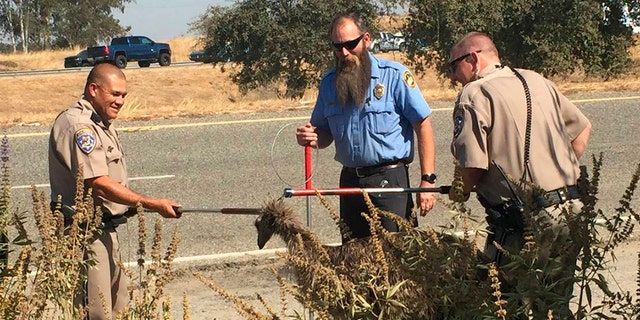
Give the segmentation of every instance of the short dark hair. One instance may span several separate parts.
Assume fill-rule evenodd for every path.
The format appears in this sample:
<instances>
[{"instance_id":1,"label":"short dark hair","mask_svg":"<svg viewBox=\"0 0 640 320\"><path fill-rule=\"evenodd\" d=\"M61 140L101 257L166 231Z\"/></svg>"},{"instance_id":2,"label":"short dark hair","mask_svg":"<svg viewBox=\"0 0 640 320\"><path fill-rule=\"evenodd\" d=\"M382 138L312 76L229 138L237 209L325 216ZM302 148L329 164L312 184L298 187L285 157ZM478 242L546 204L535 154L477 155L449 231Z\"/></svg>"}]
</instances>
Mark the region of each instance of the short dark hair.
<instances>
[{"instance_id":1,"label":"short dark hair","mask_svg":"<svg viewBox=\"0 0 640 320\"><path fill-rule=\"evenodd\" d=\"M109 74L115 74L119 77L126 80L126 78L124 74L120 68L118 68L116 64L109 62L101 62L95 64L89 73L85 85L85 94L88 87L91 83L95 83L99 85L105 84L103 82Z\"/></svg>"},{"instance_id":2,"label":"short dark hair","mask_svg":"<svg viewBox=\"0 0 640 320\"><path fill-rule=\"evenodd\" d=\"M362 18L357 14L353 12L347 13L342 13L335 16L332 21L329 27L328 34L331 38L334 28L344 20L349 20L353 22L358 28L361 34L369 31L368 27L365 24Z\"/></svg>"}]
</instances>

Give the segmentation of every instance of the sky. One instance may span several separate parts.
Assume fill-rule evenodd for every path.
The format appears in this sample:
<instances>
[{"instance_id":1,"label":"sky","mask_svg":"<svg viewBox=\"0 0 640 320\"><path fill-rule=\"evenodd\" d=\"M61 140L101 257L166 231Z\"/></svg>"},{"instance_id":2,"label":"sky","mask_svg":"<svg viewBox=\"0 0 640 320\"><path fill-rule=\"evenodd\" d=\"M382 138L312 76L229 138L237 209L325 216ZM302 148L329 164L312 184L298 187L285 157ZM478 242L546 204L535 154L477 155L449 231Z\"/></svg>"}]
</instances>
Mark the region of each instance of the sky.
<instances>
[{"instance_id":1,"label":"sky","mask_svg":"<svg viewBox=\"0 0 640 320\"><path fill-rule=\"evenodd\" d=\"M148 37L155 41L167 41L177 37L188 35L188 24L204 13L210 5L227 6L232 5L236 1L228 0L137 0L127 4L123 13L117 10L113 12L115 18L119 20L122 27L131 26L130 35L143 35Z\"/></svg>"}]
</instances>

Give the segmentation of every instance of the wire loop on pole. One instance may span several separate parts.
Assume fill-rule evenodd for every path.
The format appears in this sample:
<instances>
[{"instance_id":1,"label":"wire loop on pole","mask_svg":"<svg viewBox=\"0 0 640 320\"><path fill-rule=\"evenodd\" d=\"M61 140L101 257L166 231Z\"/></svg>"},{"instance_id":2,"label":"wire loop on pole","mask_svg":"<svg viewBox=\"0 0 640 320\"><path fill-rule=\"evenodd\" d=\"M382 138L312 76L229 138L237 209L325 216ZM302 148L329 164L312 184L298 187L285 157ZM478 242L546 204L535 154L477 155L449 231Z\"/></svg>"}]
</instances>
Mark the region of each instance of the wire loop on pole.
<instances>
[{"instance_id":1,"label":"wire loop on pole","mask_svg":"<svg viewBox=\"0 0 640 320\"><path fill-rule=\"evenodd\" d=\"M275 154L275 148L277 140L280 135L283 131L285 129L296 123L287 123L280 128L276 134L272 143L270 152L271 164L275 174L282 183L289 187L294 187L298 186L302 187L308 185L308 183L312 181L315 171L318 168L319 150L318 148L314 148L316 151L315 162L316 160L316 166L310 168L310 173L307 178L303 181L302 185L297 185L285 180L281 175L276 167L274 158Z\"/></svg>"}]
</instances>

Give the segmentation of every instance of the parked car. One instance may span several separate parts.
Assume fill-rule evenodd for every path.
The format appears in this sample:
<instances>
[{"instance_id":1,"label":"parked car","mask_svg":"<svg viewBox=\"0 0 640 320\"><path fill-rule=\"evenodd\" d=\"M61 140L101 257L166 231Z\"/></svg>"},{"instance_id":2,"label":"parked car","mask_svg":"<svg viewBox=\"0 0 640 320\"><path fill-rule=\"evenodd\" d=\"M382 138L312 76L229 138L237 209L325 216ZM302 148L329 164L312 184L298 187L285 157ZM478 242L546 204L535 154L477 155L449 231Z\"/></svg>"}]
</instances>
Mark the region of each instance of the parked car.
<instances>
[{"instance_id":1,"label":"parked car","mask_svg":"<svg viewBox=\"0 0 640 320\"><path fill-rule=\"evenodd\" d=\"M87 48L88 56L89 60L94 59L94 62L105 61L110 61L114 63L120 68L125 68L129 61L137 61L140 67L149 67L151 63L157 62L161 66L169 66L171 62L171 50L169 44L156 42L144 36L127 36L113 38L110 45L106 46L97 46Z\"/></svg>"},{"instance_id":2,"label":"parked car","mask_svg":"<svg viewBox=\"0 0 640 320\"><path fill-rule=\"evenodd\" d=\"M373 53L393 51L406 51L406 42L401 32L394 33L387 31L381 31L372 33L372 39L369 48Z\"/></svg>"},{"instance_id":3,"label":"parked car","mask_svg":"<svg viewBox=\"0 0 640 320\"><path fill-rule=\"evenodd\" d=\"M64 60L64 67L67 68L86 67L93 66L93 61L89 61L88 59L87 50L82 50L77 54L73 56L65 57Z\"/></svg>"},{"instance_id":4,"label":"parked car","mask_svg":"<svg viewBox=\"0 0 640 320\"><path fill-rule=\"evenodd\" d=\"M209 50L205 49L195 50L191 52L189 56L189 60L196 62L208 63L219 62L227 62L231 60L227 57L225 57L226 51L222 51L215 53L210 49Z\"/></svg>"},{"instance_id":5,"label":"parked car","mask_svg":"<svg viewBox=\"0 0 640 320\"><path fill-rule=\"evenodd\" d=\"M369 46L369 50L373 53L379 53L380 51L380 43L386 40L387 34L386 32L372 32L371 35L371 41Z\"/></svg>"},{"instance_id":6,"label":"parked car","mask_svg":"<svg viewBox=\"0 0 640 320\"><path fill-rule=\"evenodd\" d=\"M622 18L622 23L627 27L631 28L633 34L637 34L640 33L640 21L636 20L633 19L629 17L624 17L626 18Z\"/></svg>"},{"instance_id":7,"label":"parked car","mask_svg":"<svg viewBox=\"0 0 640 320\"><path fill-rule=\"evenodd\" d=\"M204 57L205 51L206 50L194 50L196 51L192 51L189 55L189 60L195 62L200 62L207 63L211 61L205 61L207 60L205 56Z\"/></svg>"},{"instance_id":8,"label":"parked car","mask_svg":"<svg viewBox=\"0 0 640 320\"><path fill-rule=\"evenodd\" d=\"M196 50L191 52L189 56L189 60L196 62L208 63L217 62L221 62L226 61L222 56L220 53L216 55L203 49L204 50Z\"/></svg>"}]
</instances>

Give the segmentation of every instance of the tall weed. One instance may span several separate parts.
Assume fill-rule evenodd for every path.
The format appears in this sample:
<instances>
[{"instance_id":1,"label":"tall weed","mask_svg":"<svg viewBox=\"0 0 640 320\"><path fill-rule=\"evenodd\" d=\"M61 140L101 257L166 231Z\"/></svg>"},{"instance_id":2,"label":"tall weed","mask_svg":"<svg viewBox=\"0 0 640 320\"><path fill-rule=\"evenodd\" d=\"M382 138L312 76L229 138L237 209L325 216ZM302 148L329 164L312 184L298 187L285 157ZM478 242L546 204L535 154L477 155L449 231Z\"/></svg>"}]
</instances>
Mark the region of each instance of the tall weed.
<instances>
[{"instance_id":1,"label":"tall weed","mask_svg":"<svg viewBox=\"0 0 640 320\"><path fill-rule=\"evenodd\" d=\"M471 231L469 226L473 223L471 210L461 201L442 201L453 212L451 221L440 229L417 229L393 215L379 210L370 204L372 238L345 243L336 249L321 245L310 230L288 216L276 218L275 224L282 222L278 229L288 246L288 253L281 255L288 267L280 272L293 274L293 281L287 281L278 275L283 294L283 309L279 312L261 312L244 300L229 293L201 275L197 277L233 304L238 312L247 319L304 319L304 310L288 310L287 299L295 299L318 319L522 319L637 319L640 315L640 291L634 293L611 289L617 282L608 278L611 263L616 259L614 250L629 240L640 218L632 205L640 174L639 164L615 211L607 213L598 208L598 190L603 159L594 155L592 177L579 180L583 209L580 214L573 214L571 208L565 209L555 222L566 227L580 249L575 275L552 282L545 278L558 273L562 256L542 261L538 259L540 250L547 250L542 236L550 225L538 215L526 215L525 246L518 252L509 252L502 248L504 254L509 256L511 263L499 269L478 251L478 233ZM571 310L566 310L566 299L555 288L562 282L572 283L575 287ZM389 233L375 221L382 215L395 219L402 229L401 233ZM505 270L518 279L518 285L505 292ZM338 215L323 198L319 197L339 226ZM531 199L531 188L517 190L522 199ZM525 212L534 212L532 200L525 203ZM460 180L459 176L452 186L460 194ZM453 229L463 231L459 238L453 234Z\"/></svg>"},{"instance_id":2,"label":"tall weed","mask_svg":"<svg viewBox=\"0 0 640 320\"><path fill-rule=\"evenodd\" d=\"M47 196L33 187L32 192L34 218L37 231L36 236L29 234L26 227L27 213L13 211L11 204L10 164L9 157L10 152L8 139L4 136L0 149L2 192L0 196L0 236L0 282L0 319L84 319L86 312L81 308L74 307L73 297L81 291L80 283L86 279L84 269L93 267L96 263L90 258L89 245L100 230L102 215L100 209L94 206L90 190L84 194L84 181L79 171L76 181L75 210L73 222L66 227L59 205L52 210ZM147 251L147 234L145 220L142 208L138 206L139 242L137 272L122 266L131 279L129 290L131 303L125 311L118 315L118 319L171 319L170 300L165 297L164 287L173 277L172 264L180 240L175 228L171 240L163 255L161 234L162 228L160 221L156 221L151 250ZM185 296L183 306L188 313L188 303Z\"/></svg>"}]
</instances>

